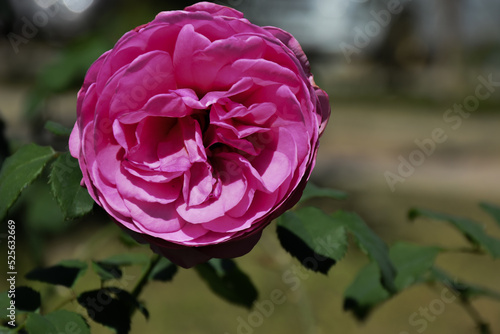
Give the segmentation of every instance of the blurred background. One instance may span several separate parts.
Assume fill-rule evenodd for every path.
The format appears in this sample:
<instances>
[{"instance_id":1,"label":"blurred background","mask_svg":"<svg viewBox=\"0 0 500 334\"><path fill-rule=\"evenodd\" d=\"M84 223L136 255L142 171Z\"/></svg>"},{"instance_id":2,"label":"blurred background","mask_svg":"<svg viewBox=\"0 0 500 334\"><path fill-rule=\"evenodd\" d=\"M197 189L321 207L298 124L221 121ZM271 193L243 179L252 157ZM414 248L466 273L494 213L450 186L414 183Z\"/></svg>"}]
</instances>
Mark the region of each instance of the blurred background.
<instances>
[{"instance_id":1,"label":"blurred background","mask_svg":"<svg viewBox=\"0 0 500 334\"><path fill-rule=\"evenodd\" d=\"M487 232L500 237L498 228L477 206L479 201L500 202L500 0L428 0L408 1L388 0L225 0L217 3L238 8L252 23L277 26L291 32L299 41L310 60L316 83L330 94L333 114L322 141L312 181L319 185L336 188L350 193L345 202L319 201L315 204L330 212L340 209L357 211L387 243L403 240L454 248L467 244L459 234L442 223L423 221L410 224L406 216L408 209L416 206L466 216L484 223ZM48 119L71 127L75 120L76 93L90 64L113 45L124 32L153 19L159 11L185 8L195 1L127 0L0 0L0 141L0 164L8 152L31 140L66 150L66 139L55 137L43 128ZM333 268L328 277L312 273L303 279L299 291L290 291L281 279L282 274L296 264L280 247L272 225L253 251L237 261L251 276L260 292L261 300L268 299L274 288L285 291L288 299L252 333L418 333L409 320L410 315L439 297L439 293L426 287L415 287L379 307L365 323L358 324L351 314L342 311L342 293L367 259L353 246L346 259ZM99 259L123 250L113 236L117 231L95 237L95 231L104 224L105 214L98 212L88 219L73 223L64 222L57 206L47 194L48 186L39 181L24 193L12 215L21 225L18 260L19 272L25 272L36 265L49 265L69 257L83 256ZM143 294L151 314L149 322L135 314L132 333L238 333L238 316L246 320L250 312L226 303L210 293L193 271L182 270L171 284L152 283ZM500 265L485 256L448 254L439 256L438 263L455 276L495 289L499 289ZM447 304L443 313L428 323L425 333L474 333L474 324L457 303ZM434 146L433 152L416 162L412 171L397 181L388 178L389 172L396 176L402 160L409 161L419 142L429 142L435 129L441 129L447 138ZM487 300L480 300L474 304L495 330L500 330L500 305ZM102 326L94 325L95 333L109 333ZM83 284L98 285L98 278Z\"/></svg>"}]
</instances>

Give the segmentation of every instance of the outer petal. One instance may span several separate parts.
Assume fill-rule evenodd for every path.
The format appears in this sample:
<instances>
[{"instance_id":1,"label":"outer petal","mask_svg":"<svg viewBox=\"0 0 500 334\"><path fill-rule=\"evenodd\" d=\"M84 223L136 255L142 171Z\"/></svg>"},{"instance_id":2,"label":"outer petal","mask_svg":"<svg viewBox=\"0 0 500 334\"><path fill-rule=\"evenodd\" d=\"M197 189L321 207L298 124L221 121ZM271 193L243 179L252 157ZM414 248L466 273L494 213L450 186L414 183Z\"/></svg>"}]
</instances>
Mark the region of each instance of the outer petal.
<instances>
[{"instance_id":1,"label":"outer petal","mask_svg":"<svg viewBox=\"0 0 500 334\"><path fill-rule=\"evenodd\" d=\"M244 14L232 8L216 4L209 2L200 2L193 5L185 8L185 11L192 12L202 11L206 12L215 16L224 16L236 18L243 18Z\"/></svg>"}]
</instances>

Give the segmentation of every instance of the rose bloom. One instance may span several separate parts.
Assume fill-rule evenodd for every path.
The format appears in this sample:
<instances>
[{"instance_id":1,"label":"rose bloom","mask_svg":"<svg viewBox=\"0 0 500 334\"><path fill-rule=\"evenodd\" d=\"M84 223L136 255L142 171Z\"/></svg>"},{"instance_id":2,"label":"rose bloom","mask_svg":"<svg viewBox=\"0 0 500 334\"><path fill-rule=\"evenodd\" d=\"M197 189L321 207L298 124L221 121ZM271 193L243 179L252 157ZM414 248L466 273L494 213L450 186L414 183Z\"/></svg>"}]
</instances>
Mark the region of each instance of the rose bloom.
<instances>
[{"instance_id":1,"label":"rose bloom","mask_svg":"<svg viewBox=\"0 0 500 334\"><path fill-rule=\"evenodd\" d=\"M110 214L118 224L140 242L150 244L152 249L177 264L187 268L214 258L230 258L240 256L250 251L259 239L263 228L298 201L314 166L320 136L331 113L327 94L314 84L308 61L299 44L289 33L274 27L259 27L249 22L236 10L204 1L179 11L162 12L151 22L125 34L112 49L103 54L88 70L77 100L77 120L70 137L70 153L78 159L83 176L82 182L94 200Z\"/></svg>"}]
</instances>

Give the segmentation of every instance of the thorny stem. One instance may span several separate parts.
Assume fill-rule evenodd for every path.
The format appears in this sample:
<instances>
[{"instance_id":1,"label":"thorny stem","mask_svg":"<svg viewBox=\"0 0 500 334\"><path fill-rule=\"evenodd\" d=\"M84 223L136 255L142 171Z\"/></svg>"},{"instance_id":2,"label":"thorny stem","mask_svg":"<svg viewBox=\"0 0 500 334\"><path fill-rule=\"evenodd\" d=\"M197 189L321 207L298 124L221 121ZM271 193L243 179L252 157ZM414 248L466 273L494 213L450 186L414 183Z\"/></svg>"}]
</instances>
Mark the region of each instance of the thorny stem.
<instances>
[{"instance_id":1,"label":"thorny stem","mask_svg":"<svg viewBox=\"0 0 500 334\"><path fill-rule=\"evenodd\" d=\"M461 298L461 304L465 310L473 320L476 324L479 329L479 333L482 334L491 334L490 328L488 323L482 318L480 314L475 307L471 304L469 299L465 298Z\"/></svg>"}]
</instances>

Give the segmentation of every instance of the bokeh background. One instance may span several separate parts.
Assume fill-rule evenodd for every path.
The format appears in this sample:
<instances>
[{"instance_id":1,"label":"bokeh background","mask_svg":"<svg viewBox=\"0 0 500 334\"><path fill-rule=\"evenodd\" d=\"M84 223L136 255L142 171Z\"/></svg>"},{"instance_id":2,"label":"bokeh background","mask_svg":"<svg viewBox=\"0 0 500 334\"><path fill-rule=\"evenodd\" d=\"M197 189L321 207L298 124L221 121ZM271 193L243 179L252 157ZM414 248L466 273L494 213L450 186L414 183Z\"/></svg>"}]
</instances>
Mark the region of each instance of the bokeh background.
<instances>
[{"instance_id":1,"label":"bokeh background","mask_svg":"<svg viewBox=\"0 0 500 334\"><path fill-rule=\"evenodd\" d=\"M477 207L479 201L500 202L500 0L414 0L226 0L219 3L241 10L255 24L277 26L289 31L299 40L310 60L316 82L330 94L333 113L322 142L312 182L349 192L349 199L342 202L323 200L314 203L329 212L340 209L357 211L389 245L399 239L456 249L467 244L458 233L442 223L422 220L411 224L407 218L407 210L416 206L469 217L482 222L489 233L500 237L500 229ZM161 10L181 9L195 1L127 0L0 0L0 82L1 158L27 141L53 145L62 151L67 148L65 140L53 136L43 128L46 120L54 120L71 128L75 118L76 93L90 64L125 32L152 19ZM241 267L250 274L260 293L260 301L268 299L275 288L284 291L288 300L249 333L430 333L474 333L474 324L457 302L451 303L421 331L408 318L438 298L443 287L416 286L385 303L361 324L342 309L342 293L368 259L353 246L346 257L326 275L306 273L297 291L291 291L281 276L298 263L279 247L274 227L270 225L261 241L251 253L237 260ZM89 218L73 223L64 222L56 204L48 195L47 184L39 181L26 191L10 215L18 224L18 272L23 273L37 265L51 265L63 259L75 257L99 259L125 250L115 236L119 233L99 210ZM181 270L171 284L151 283L142 294L151 314L149 322L136 313L132 325L132 333L247 333L239 326L239 317L247 321L251 312L226 303L211 293L193 270ZM438 263L454 276L499 290L500 263L484 256L451 253L439 256ZM405 180L390 188L384 175L388 171L397 174L401 157L407 159L418 147L415 142L430 138L435 128L441 128L447 137ZM490 300L478 300L474 304L496 332L500 330L500 305ZM459 117L462 122L446 120L447 111L465 104L470 112ZM492 81L489 97L483 100L473 99L483 80ZM51 290L39 284L43 293L53 295L54 305L68 293L64 290ZM131 286L140 273L131 268L122 284ZM98 286L98 277L92 277L79 285L81 289ZM93 333L109 333L103 326L93 325Z\"/></svg>"}]
</instances>

